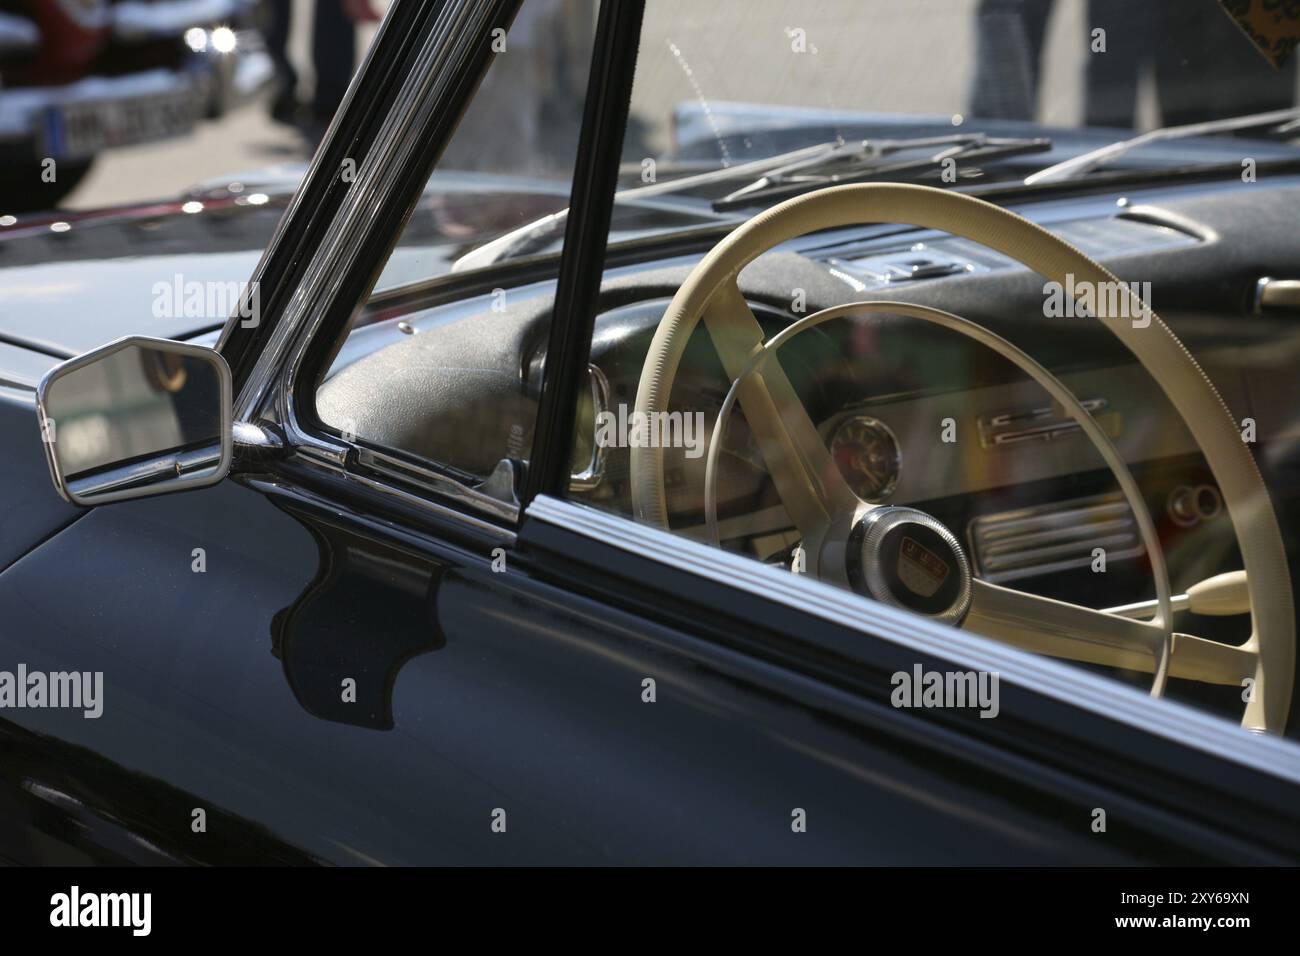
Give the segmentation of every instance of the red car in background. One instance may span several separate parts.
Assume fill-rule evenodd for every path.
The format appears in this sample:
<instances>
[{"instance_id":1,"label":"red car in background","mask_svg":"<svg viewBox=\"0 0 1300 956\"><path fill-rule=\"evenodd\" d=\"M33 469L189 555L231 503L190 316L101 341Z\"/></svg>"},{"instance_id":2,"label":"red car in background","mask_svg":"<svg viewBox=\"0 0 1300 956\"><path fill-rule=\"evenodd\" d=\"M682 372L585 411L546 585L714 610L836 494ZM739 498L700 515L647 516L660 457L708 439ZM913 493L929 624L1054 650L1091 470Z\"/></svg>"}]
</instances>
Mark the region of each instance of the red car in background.
<instances>
[{"instance_id":1,"label":"red car in background","mask_svg":"<svg viewBox=\"0 0 1300 956\"><path fill-rule=\"evenodd\" d=\"M0 214L48 208L74 188L103 149L185 135L204 117L219 115L236 102L254 95L271 83L275 71L256 25L258 3L253 0L0 0ZM53 183L41 176L53 159L58 173Z\"/></svg>"}]
</instances>

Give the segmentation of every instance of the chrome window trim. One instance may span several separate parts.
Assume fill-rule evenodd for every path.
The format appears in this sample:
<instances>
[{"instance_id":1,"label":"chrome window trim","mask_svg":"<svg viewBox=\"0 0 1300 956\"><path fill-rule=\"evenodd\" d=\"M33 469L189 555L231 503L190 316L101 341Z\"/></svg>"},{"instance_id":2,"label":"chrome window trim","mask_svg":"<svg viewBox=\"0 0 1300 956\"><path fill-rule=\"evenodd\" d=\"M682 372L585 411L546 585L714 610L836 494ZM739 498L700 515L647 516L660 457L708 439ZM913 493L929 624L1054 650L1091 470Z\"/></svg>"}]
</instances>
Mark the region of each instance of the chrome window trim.
<instances>
[{"instance_id":1,"label":"chrome window trim","mask_svg":"<svg viewBox=\"0 0 1300 956\"><path fill-rule=\"evenodd\" d=\"M379 492L389 498L402 504L415 507L436 517L456 522L510 546L514 545L517 537L514 531L473 514L453 508L426 497L403 489L391 483L349 470L343 464L320 458L312 461L312 467L324 471L366 490Z\"/></svg>"},{"instance_id":2,"label":"chrome window trim","mask_svg":"<svg viewBox=\"0 0 1300 956\"><path fill-rule=\"evenodd\" d=\"M1118 721L1180 744L1300 785L1300 745L1283 738L1253 734L1232 723L1170 700L1154 699L1147 694L1069 664L1036 655L854 594L823 582L801 576L588 506L540 494L526 507L525 516L759 597L775 600L794 609L920 653L953 662L962 668L999 673L999 680L1021 686L1071 706Z\"/></svg>"},{"instance_id":3,"label":"chrome window trim","mask_svg":"<svg viewBox=\"0 0 1300 956\"><path fill-rule=\"evenodd\" d=\"M485 35L495 13L495 5L477 0L446 0L429 31L414 67L408 74L330 224L325 241L319 246L234 404L234 419L242 424L269 421L278 426L291 450L303 459L343 475L361 485L381 489L409 503L414 502L444 517L454 515L476 527L489 526L471 513L464 513L348 470L355 458L354 445L343 440L309 433L301 423L293 398L293 383L297 380L305 355L337 294L347 269L362 250L365 228L391 200L392 182L385 172L406 162L419 145L418 129L450 92L456 72L455 67L472 55L477 38ZM516 523L519 510L475 489L447 482L440 493L478 514L491 514ZM228 337L239 317L233 316L223 331L222 342ZM341 109L351 101L351 90Z\"/></svg>"},{"instance_id":4,"label":"chrome window trim","mask_svg":"<svg viewBox=\"0 0 1300 956\"><path fill-rule=\"evenodd\" d=\"M376 217L392 186L382 173L407 158L418 148L412 133L421 119L433 109L433 100L446 93L452 78L451 61L470 52L465 37L477 37L490 18L493 6L468 0L446 0L421 50L415 68L408 74L365 157L357 167L352 182L328 229L329 237L317 251L239 395L235 406L236 418L251 420L278 399L274 385L292 381L295 369L342 280L345 267L355 259L362 245L362 224Z\"/></svg>"}]
</instances>

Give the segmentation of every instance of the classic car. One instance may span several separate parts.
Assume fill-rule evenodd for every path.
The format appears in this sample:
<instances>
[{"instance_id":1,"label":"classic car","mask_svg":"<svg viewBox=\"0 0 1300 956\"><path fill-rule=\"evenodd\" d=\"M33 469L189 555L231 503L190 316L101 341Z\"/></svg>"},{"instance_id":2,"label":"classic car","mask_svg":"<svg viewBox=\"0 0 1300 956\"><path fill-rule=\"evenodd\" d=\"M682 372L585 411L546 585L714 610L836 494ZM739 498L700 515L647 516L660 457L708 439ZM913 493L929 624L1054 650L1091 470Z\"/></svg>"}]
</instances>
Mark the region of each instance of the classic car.
<instances>
[{"instance_id":1,"label":"classic car","mask_svg":"<svg viewBox=\"0 0 1300 956\"><path fill-rule=\"evenodd\" d=\"M520 117L546 91L548 0L397 0L309 168L258 171L149 206L8 222L0 243L0 858L17 863L647 864L1268 864L1300 862L1300 754L1293 696L1300 497L1300 154L1294 105L1251 107L1145 131L973 112L941 89L934 110L890 108L922 74L957 5L648 1L563 5L563 17L588 16L586 92L569 135ZM1210 0L1226 34L1204 33L1204 45L1244 43L1246 71L1275 69ZM924 5L931 21L895 30Z\"/></svg>"},{"instance_id":2,"label":"classic car","mask_svg":"<svg viewBox=\"0 0 1300 956\"><path fill-rule=\"evenodd\" d=\"M0 4L0 213L10 214L48 208L68 194L83 179L102 150L184 135L205 117L217 116L268 87L274 70L256 26L254 0L3 0ZM48 175L50 160L57 164L55 176Z\"/></svg>"}]
</instances>

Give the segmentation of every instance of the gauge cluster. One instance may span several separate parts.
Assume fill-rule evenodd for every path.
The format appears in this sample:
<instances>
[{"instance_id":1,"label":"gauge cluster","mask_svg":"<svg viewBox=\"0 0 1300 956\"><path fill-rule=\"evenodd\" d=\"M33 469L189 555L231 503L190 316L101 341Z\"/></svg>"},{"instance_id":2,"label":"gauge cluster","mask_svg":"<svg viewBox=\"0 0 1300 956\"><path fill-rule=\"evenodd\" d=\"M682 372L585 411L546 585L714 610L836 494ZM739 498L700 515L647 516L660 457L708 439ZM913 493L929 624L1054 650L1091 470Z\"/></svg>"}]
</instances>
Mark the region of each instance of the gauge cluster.
<instances>
[{"instance_id":1,"label":"gauge cluster","mask_svg":"<svg viewBox=\"0 0 1300 956\"><path fill-rule=\"evenodd\" d=\"M852 414L839 421L831 433L830 450L837 467L853 492L864 501L878 503L887 500L897 486L902 462L902 455L897 438L883 422L869 415Z\"/></svg>"}]
</instances>

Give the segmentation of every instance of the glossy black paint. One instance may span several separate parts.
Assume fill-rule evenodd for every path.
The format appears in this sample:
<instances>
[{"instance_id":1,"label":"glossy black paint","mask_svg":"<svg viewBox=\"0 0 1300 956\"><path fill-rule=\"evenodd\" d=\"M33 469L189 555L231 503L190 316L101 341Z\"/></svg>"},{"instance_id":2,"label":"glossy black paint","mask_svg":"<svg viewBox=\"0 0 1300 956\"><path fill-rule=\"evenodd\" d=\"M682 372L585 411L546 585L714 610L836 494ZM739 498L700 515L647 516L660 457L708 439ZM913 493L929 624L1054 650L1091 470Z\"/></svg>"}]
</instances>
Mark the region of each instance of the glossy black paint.
<instances>
[{"instance_id":1,"label":"glossy black paint","mask_svg":"<svg viewBox=\"0 0 1300 956\"><path fill-rule=\"evenodd\" d=\"M40 669L103 670L104 716L92 720L70 711L11 710L1 724L3 791L11 810L0 817L0 854L20 862L119 861L406 863L758 862L857 863L1201 861L1220 857L1212 841L1181 849L1124 796L1059 777L1052 786L990 764L975 745L963 755L898 724L896 715L848 716L863 706L834 691L793 687L791 673L515 571L493 573L489 556L388 538L280 486L226 483L211 490L99 508L5 572L0 589L0 658ZM1095 840L1084 822L1098 799L1113 808L1110 838ZM807 810L808 833L790 831L794 808ZM342 704L343 680L357 680L357 704ZM190 830L196 807L207 812L207 833ZM206 549L206 573L192 571L192 550ZM490 828L496 808L506 810L507 833ZM644 678L656 680L656 702L642 701Z\"/></svg>"},{"instance_id":2,"label":"glossy black paint","mask_svg":"<svg viewBox=\"0 0 1300 956\"><path fill-rule=\"evenodd\" d=\"M285 469L278 478L252 476L207 490L96 508L0 573L0 659L7 668L104 671L104 716L88 720L75 711L7 710L0 722L0 856L16 862L274 863L605 862L997 863L1279 861L1297 854L1296 826L1277 782L1240 769L1217 781L1213 759L1147 740L1137 731L1005 689L999 721L926 720L883 705L888 672L913 663L901 649L846 632L792 641L808 625L795 609L746 600L670 569L650 577L645 562L531 523L507 554L507 572L492 572L493 540L420 529L410 517ZM62 523L52 488L32 484L29 509ZM1100 840L1086 826L1094 806L1108 808L1111 832ZM795 807L808 811L808 833L789 830ZM21 449L22 408L13 407L13 445ZM507 811L507 834L490 830L496 808ZM194 809L207 813L207 832L192 832ZM356 680L356 703L344 703L344 680ZM643 701L644 679L656 680L656 701ZM194 548L204 548L206 571L194 571ZM1270 843L1252 840L1268 826Z\"/></svg>"},{"instance_id":3,"label":"glossy black paint","mask_svg":"<svg viewBox=\"0 0 1300 956\"><path fill-rule=\"evenodd\" d=\"M1103 809L1124 805L1123 818L1145 832L1138 845L1153 839L1222 859L1278 861L1300 859L1300 820L1293 785L1256 769L1225 765L1222 759L1030 686L1001 684L1001 709L996 720L984 720L970 709L895 710L890 704L893 675L900 671L962 669L951 659L920 654L887 641L869 640L852 627L832 623L775 600L762 600L704 579L686 569L656 564L612 545L531 520L520 533L521 551L535 562L536 573L561 581L573 592L633 611L645 620L665 623L695 640L736 652L731 666L767 674L791 700L819 706L864 729L902 737L912 753L931 754L1000 774L1022 787L1049 795L1068 834L1076 801Z\"/></svg>"},{"instance_id":4,"label":"glossy black paint","mask_svg":"<svg viewBox=\"0 0 1300 956\"><path fill-rule=\"evenodd\" d=\"M889 672L916 662L903 649L832 629L802 641L808 623L796 609L750 599L536 523L528 523L502 574L491 570L497 540L425 525L381 498L369 499L287 465L205 490L89 510L0 573L0 660L7 669L104 671L104 714L91 720L74 711L7 710L0 722L0 856L17 862L510 863L607 862L997 863L1279 861L1300 856L1300 836L1288 787L1240 767L1225 775L1212 758L1007 687L998 721L898 713L885 705ZM24 514L49 523L42 539L74 516L48 486L32 480ZM33 464L41 456L31 408L12 405L7 441ZM1087 827L1092 807L1107 807L1111 831L1099 839ZM796 807L808 812L809 832L796 836L789 828ZM496 808L507 811L507 834L490 830ZM207 832L192 832L194 809L207 812ZM656 680L655 702L643 701L644 679ZM355 703L343 700L347 678L356 681ZM195 548L203 548L206 571L194 571Z\"/></svg>"},{"instance_id":5,"label":"glossy black paint","mask_svg":"<svg viewBox=\"0 0 1300 956\"><path fill-rule=\"evenodd\" d=\"M81 515L85 511L62 500L54 489L41 441L41 435L34 408L30 403L0 395L0 441L5 452L0 457L0 487L5 491L0 497L0 570L6 568L46 538Z\"/></svg>"}]
</instances>

